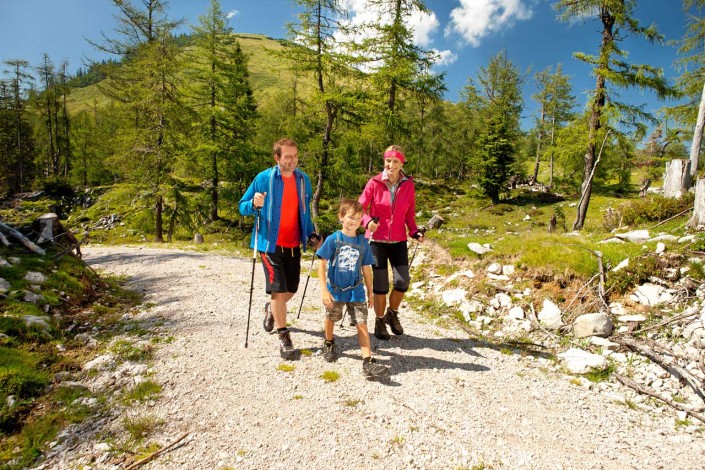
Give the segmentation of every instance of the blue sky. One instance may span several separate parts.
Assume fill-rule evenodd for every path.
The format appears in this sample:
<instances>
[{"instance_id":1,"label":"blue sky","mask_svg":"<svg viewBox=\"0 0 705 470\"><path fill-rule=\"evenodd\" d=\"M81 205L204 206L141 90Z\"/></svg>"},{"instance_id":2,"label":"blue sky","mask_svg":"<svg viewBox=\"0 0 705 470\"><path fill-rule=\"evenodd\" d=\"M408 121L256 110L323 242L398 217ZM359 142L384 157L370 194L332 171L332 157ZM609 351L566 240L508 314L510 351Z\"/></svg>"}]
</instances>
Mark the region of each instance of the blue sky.
<instances>
[{"instance_id":1,"label":"blue sky","mask_svg":"<svg viewBox=\"0 0 705 470\"><path fill-rule=\"evenodd\" d=\"M468 77L475 77L479 68L486 65L491 57L505 48L511 61L525 72L530 70L524 90L525 106L523 126L529 128L537 108L530 98L535 91L533 74L551 65L562 64L564 72L569 75L579 106L584 106L587 91L595 86L588 67L572 58L574 52L596 53L600 40L599 32L600 26L595 20L567 24L558 22L550 0L427 0L426 4L432 14L415 17L414 26L418 43L423 47L439 51L445 60L434 69L446 72L447 99L457 101ZM116 8L107 0L0 0L0 60L23 59L34 65L40 64L43 53L47 53L55 64L68 61L71 74L88 58L102 57L85 39L101 42L101 33L114 38ZM265 34L277 38L285 37L285 22L295 20L296 8L290 0L220 0L223 11L232 12L231 25L236 32ZM656 23L660 32L668 39L680 39L684 32L686 19L679 0L638 0L636 15L643 25ZM650 44L643 40L630 40L623 42L622 47L630 52L629 60L663 67L666 77L673 78L678 74L672 64L676 57L676 47ZM170 18L184 18L187 24L196 24L198 15L204 14L211 0L169 0ZM662 105L652 94L631 90L622 94L620 99L634 105L644 104L647 111L656 112ZM364 4L365 0L343 0L350 9L352 22L361 19L370 11Z\"/></svg>"}]
</instances>

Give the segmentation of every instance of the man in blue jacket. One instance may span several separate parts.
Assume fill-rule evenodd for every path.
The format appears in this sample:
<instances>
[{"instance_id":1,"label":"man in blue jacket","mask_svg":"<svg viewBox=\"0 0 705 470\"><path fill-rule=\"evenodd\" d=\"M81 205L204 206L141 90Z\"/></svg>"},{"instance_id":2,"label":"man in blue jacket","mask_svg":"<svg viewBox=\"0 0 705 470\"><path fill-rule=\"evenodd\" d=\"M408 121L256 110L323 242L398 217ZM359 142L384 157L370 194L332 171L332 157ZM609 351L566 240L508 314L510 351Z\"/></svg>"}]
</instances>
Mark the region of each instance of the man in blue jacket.
<instances>
[{"instance_id":1,"label":"man in blue jacket","mask_svg":"<svg viewBox=\"0 0 705 470\"><path fill-rule=\"evenodd\" d=\"M286 323L287 303L297 291L300 277L301 246L306 249L307 241L311 241L318 249L322 239L315 232L310 209L312 189L309 177L298 168L298 145L293 139L283 138L274 143L273 153L276 165L258 174L239 202L239 212L245 216L256 216L255 221L258 225L258 229L253 231L250 248L254 248L255 237L258 237L257 244L265 274L266 291L271 297L271 301L266 303L263 324L265 331L271 332L276 325L279 338L280 355L286 359L292 359L296 353Z\"/></svg>"}]
</instances>

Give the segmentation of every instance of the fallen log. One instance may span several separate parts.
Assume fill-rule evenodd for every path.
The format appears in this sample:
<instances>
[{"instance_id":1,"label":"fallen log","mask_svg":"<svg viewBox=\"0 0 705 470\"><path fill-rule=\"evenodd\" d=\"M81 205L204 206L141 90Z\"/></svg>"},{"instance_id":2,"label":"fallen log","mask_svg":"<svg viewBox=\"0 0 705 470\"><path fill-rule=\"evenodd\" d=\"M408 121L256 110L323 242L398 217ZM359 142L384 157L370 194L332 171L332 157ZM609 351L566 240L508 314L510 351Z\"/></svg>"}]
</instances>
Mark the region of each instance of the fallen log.
<instances>
[{"instance_id":1,"label":"fallen log","mask_svg":"<svg viewBox=\"0 0 705 470\"><path fill-rule=\"evenodd\" d=\"M29 250L40 255L44 255L47 253L43 249L24 236L19 231L12 227L0 221L0 230L6 234L13 237L25 246Z\"/></svg>"},{"instance_id":2,"label":"fallen log","mask_svg":"<svg viewBox=\"0 0 705 470\"><path fill-rule=\"evenodd\" d=\"M675 363L675 361L669 360L660 355L664 353L663 348L654 342L649 345L637 342L635 339L620 337L615 337L610 340L627 347L635 351L648 358L683 383L687 384L704 402L705 400L705 393L698 383L698 379L694 377L684 368ZM666 351L671 356L676 356L672 352ZM661 351L656 351L653 349L661 349Z\"/></svg>"},{"instance_id":3,"label":"fallen log","mask_svg":"<svg viewBox=\"0 0 705 470\"><path fill-rule=\"evenodd\" d=\"M682 411L704 423L705 423L705 415L704 415L681 404L673 401L660 395L656 392L618 373L613 373L613 376L622 384L633 389L638 392L652 397L665 403L673 408Z\"/></svg>"}]
</instances>

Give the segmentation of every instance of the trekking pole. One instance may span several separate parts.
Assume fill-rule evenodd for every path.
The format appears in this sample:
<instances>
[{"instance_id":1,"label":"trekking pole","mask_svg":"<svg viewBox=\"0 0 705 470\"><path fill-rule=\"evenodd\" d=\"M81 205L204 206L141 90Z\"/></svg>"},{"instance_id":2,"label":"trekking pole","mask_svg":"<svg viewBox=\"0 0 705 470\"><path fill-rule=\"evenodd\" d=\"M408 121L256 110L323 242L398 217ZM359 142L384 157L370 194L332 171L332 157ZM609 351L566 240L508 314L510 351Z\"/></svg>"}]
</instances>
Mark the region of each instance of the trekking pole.
<instances>
[{"instance_id":1,"label":"trekking pole","mask_svg":"<svg viewBox=\"0 0 705 470\"><path fill-rule=\"evenodd\" d=\"M424 235L426 231L426 227L422 226L418 230L414 238L416 238L417 242L410 262L409 263L409 268L410 270L415 257L419 246L420 242L418 241L419 235Z\"/></svg>"},{"instance_id":2,"label":"trekking pole","mask_svg":"<svg viewBox=\"0 0 705 470\"><path fill-rule=\"evenodd\" d=\"M251 284L250 288L248 310L246 331L245 348L249 347L248 346L248 340L250 321L251 312L254 281L255 266L257 258L258 238L258 231L260 219L260 209L256 209L255 225L254 232L255 237L254 240L254 244L252 264L251 279Z\"/></svg>"},{"instance_id":3,"label":"trekking pole","mask_svg":"<svg viewBox=\"0 0 705 470\"><path fill-rule=\"evenodd\" d=\"M302 295L300 304L297 316L297 319L299 319L303 304L307 287L308 284L310 279L315 259L315 253L312 253L312 259L309 271L307 277L304 289Z\"/></svg>"}]
</instances>

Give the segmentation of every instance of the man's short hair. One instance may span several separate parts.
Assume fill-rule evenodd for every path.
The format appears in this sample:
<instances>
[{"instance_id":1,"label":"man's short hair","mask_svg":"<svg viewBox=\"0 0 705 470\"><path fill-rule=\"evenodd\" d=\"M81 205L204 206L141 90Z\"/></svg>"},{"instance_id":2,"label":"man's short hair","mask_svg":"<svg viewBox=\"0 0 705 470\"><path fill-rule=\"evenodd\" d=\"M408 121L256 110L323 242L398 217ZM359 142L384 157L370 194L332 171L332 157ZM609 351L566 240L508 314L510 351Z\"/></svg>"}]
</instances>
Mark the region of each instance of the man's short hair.
<instances>
[{"instance_id":1,"label":"man's short hair","mask_svg":"<svg viewBox=\"0 0 705 470\"><path fill-rule=\"evenodd\" d=\"M293 139L289 138L282 138L275 142L275 143L273 147L273 154L277 156L277 157L281 157L281 147L284 146L292 146L298 148L298 145Z\"/></svg>"}]
</instances>

